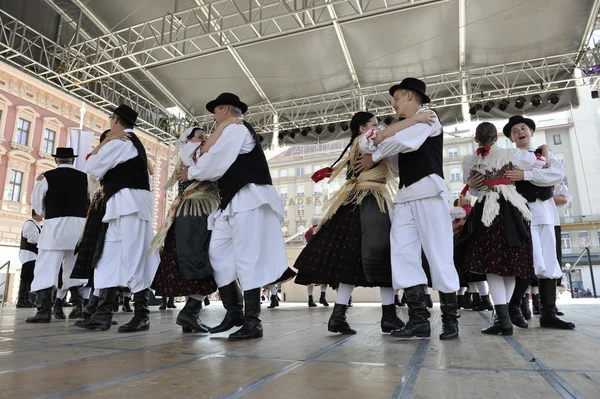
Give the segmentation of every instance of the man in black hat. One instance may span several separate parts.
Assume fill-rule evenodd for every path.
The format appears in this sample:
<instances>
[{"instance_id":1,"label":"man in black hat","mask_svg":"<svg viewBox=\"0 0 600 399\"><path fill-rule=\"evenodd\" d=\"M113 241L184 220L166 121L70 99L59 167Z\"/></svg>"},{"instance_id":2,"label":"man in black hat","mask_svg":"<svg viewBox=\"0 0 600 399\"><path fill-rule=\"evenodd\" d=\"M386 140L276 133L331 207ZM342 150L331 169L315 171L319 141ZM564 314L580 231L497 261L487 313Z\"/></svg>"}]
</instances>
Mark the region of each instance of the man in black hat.
<instances>
[{"instance_id":1,"label":"man in black hat","mask_svg":"<svg viewBox=\"0 0 600 399\"><path fill-rule=\"evenodd\" d=\"M52 316L52 289L58 286L59 272L62 263L62 290L70 290L74 307L68 318L77 318L82 316L82 298L78 289L88 281L70 278L76 259L74 251L76 245L82 232L90 200L88 190L88 179L86 174L72 167L76 156L72 148L59 147L53 155L58 166L53 170L44 173L34 187L31 197L32 207L38 215L45 217L45 225L40 235L38 243L38 257L36 262L31 290L37 292L37 313L25 321L32 323L50 323ZM62 298L57 298L57 311L62 317Z\"/></svg>"},{"instance_id":2,"label":"man in black hat","mask_svg":"<svg viewBox=\"0 0 600 399\"><path fill-rule=\"evenodd\" d=\"M83 322L77 322L76 326L92 330L108 330L112 323L112 314L117 294L117 287L129 288L134 295L134 316L130 322L119 327L119 332L135 332L149 330L149 289L159 264L158 253L149 251L153 235L152 227L154 199L150 190L150 179L145 148L133 130L137 117L137 112L125 105L119 105L110 116L110 132L91 154L84 167L87 173L99 179L103 188L106 204L106 211L102 221L108 225L100 241L100 255L94 273L94 287L100 290L97 308L94 314Z\"/></svg>"},{"instance_id":3,"label":"man in black hat","mask_svg":"<svg viewBox=\"0 0 600 399\"><path fill-rule=\"evenodd\" d=\"M553 186L561 183L564 177L564 168L562 164L554 155L550 154L550 167L528 171L514 169L506 173L508 178L515 182L516 189L528 202L528 206L532 214L531 229L534 260L534 267L538 280L541 307L540 326L544 327L562 329L575 329L575 324L563 321L556 315L556 292L557 280L562 277L562 270L556 254L556 243L555 228L557 213L556 205L553 198ZM535 132L536 126L534 120L518 115L510 118L503 130L504 135L516 144L517 148L529 151L531 147L531 139ZM518 279L511 301L512 312L511 318L522 316L518 307L527 289L529 282Z\"/></svg>"},{"instance_id":4,"label":"man in black hat","mask_svg":"<svg viewBox=\"0 0 600 399\"><path fill-rule=\"evenodd\" d=\"M32 209L32 216L23 224L20 243L19 259L22 265L20 276L20 280L17 308L29 308L36 307L30 299L31 284L33 280L34 274L35 262L37 258L38 250L37 245L42 228L40 224L43 218Z\"/></svg>"},{"instance_id":5,"label":"man in black hat","mask_svg":"<svg viewBox=\"0 0 600 399\"><path fill-rule=\"evenodd\" d=\"M392 268L393 285L395 289L404 289L409 310L409 320L403 329L392 332L392 336L404 338L418 337L425 338L430 336L429 312L426 305L426 287L428 279L422 265L421 248L429 262L432 286L439 291L442 312L443 330L439 339L453 339L458 337L458 308L456 292L459 288L459 281L453 260L453 236L451 224L447 189L443 176L443 128L436 117L431 124L420 123L399 131L391 125L379 134L374 131L367 134L361 141L361 151L371 155L375 162L387 157L394 157L399 169L399 189L394 200L395 204L391 232ZM390 88L389 93L394 98L393 106L399 117L409 118L420 112L427 112L421 106L429 102L424 81L413 78L406 78L401 83Z\"/></svg>"},{"instance_id":6,"label":"man in black hat","mask_svg":"<svg viewBox=\"0 0 600 399\"><path fill-rule=\"evenodd\" d=\"M209 254L222 302L227 311L225 318L218 327L211 329L211 333L224 332L236 326L243 326L240 330L230 335L229 340L242 340L263 337L263 332L260 317L260 288L278 280L287 269L287 260L281 226L284 215L283 205L272 183L267 161L256 133L249 123L227 125L217 142L191 166L180 173L181 180L217 181L220 195L220 207L210 217L208 222L212 232ZM248 108L235 94L223 93L207 104L207 110L213 114L216 122L220 124L232 117L241 117ZM243 301L237 282L238 278L244 293Z\"/></svg>"}]
</instances>

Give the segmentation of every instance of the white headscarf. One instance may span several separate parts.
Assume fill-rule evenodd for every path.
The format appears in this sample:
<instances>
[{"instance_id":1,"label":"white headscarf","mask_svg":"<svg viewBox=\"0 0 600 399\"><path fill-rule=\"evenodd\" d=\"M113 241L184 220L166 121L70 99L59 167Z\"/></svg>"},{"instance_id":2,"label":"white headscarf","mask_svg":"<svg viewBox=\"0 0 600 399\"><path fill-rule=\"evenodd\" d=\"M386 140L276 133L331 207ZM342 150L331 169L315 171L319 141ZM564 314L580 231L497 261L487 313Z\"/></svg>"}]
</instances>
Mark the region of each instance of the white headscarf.
<instances>
[{"instance_id":1,"label":"white headscarf","mask_svg":"<svg viewBox=\"0 0 600 399\"><path fill-rule=\"evenodd\" d=\"M203 130L202 127L198 126L192 126L188 128L185 131L180 134L179 139L180 143L183 145L187 143L188 141L188 137L194 129L199 129Z\"/></svg>"}]
</instances>

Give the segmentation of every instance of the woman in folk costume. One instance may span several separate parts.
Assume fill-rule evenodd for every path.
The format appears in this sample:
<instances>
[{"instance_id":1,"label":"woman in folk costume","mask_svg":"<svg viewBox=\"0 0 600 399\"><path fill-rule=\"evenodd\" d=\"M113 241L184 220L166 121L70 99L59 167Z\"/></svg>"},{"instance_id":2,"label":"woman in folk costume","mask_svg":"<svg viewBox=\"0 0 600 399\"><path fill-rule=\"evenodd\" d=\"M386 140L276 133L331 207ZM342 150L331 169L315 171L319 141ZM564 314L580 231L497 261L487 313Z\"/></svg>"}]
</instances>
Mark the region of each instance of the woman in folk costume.
<instances>
[{"instance_id":1,"label":"woman in folk costume","mask_svg":"<svg viewBox=\"0 0 600 399\"><path fill-rule=\"evenodd\" d=\"M514 168L529 170L535 167L540 168L546 165L545 159L528 152L516 149L503 149L494 145L498 138L495 126L487 121L477 126L475 140L479 145L476 154L467 156L463 161L464 181L477 182L475 187L471 186L470 191L478 200L458 238L455 250L455 263L468 273L486 275L497 315L492 326L481 331L485 334L513 335L513 327L509 314L508 304L515 288L515 278L530 279L534 274L532 244L530 230L531 214L524 199L506 177L506 173Z\"/></svg>"},{"instance_id":2,"label":"woman in folk costume","mask_svg":"<svg viewBox=\"0 0 600 399\"><path fill-rule=\"evenodd\" d=\"M382 331L387 333L402 328L405 324L397 317L394 301L394 291L392 287L389 234L391 223L388 208L392 203L388 182L393 179L389 161L383 160L367 170L360 165L363 158L359 148L359 136L376 127L378 118L368 112L357 112L350 121L351 141L336 162L329 168L319 171L313 176L313 180L318 181L324 177L330 177L330 181L335 178L348 167L346 174L346 182L326 204L328 208L313 237L296 260L295 267L298 271L296 284L328 284L338 288L336 302L328 324L328 331L346 334L356 334L355 330L351 329L346 319L346 313L350 297L355 286L371 287L380 286L382 301L382 314L381 325ZM402 122L408 126L427 121L430 116L425 112ZM349 149L348 156L342 159Z\"/></svg>"},{"instance_id":3,"label":"woman in folk costume","mask_svg":"<svg viewBox=\"0 0 600 399\"><path fill-rule=\"evenodd\" d=\"M179 183L179 194L171 205L166 223L157 233L151 246L160 250L161 261L154 279L152 288L161 293L163 297L188 296L185 306L178 315L176 323L181 326L184 333L194 332L209 333L209 327L200 322L198 318L204 298L217 290L208 253L211 234L207 224L208 217L219 205L219 195L215 182L193 180ZM221 124L208 140L205 140L205 133L200 127L191 127L181 134L180 141L184 144L174 172L166 186L171 188L177 181L177 174L183 167L192 165L200 157L203 145L209 147L214 144L226 126L237 121L233 119L226 124Z\"/></svg>"}]
</instances>

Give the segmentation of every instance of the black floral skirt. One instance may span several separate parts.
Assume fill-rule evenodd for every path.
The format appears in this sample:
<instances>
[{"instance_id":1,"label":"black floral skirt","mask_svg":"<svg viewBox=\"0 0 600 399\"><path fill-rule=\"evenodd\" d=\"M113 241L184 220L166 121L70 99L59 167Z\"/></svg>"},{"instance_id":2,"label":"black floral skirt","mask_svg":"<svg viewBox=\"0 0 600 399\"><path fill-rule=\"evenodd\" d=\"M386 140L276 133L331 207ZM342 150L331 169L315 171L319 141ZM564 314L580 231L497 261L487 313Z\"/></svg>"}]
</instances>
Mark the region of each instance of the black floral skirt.
<instances>
[{"instance_id":1,"label":"black floral skirt","mask_svg":"<svg viewBox=\"0 0 600 399\"><path fill-rule=\"evenodd\" d=\"M81 238L76 247L75 252L77 256L76 262L70 278L85 279L93 279L95 266L101 255L104 241L103 238L109 224L102 222L105 215L106 209L106 201L104 197L96 196L90 206Z\"/></svg>"}]
</instances>

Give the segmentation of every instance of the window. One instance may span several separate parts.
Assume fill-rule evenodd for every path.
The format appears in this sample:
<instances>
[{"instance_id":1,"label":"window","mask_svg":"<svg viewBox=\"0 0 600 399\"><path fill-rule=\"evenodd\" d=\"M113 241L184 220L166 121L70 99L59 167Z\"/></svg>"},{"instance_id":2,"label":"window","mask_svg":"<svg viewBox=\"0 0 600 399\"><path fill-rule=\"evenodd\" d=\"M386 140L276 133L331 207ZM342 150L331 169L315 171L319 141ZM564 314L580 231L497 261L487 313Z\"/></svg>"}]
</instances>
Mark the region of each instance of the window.
<instances>
[{"instance_id":1,"label":"window","mask_svg":"<svg viewBox=\"0 0 600 399\"><path fill-rule=\"evenodd\" d=\"M554 145L558 145L562 144L561 135L559 134L555 134L554 136L553 134L553 139Z\"/></svg>"},{"instance_id":2,"label":"window","mask_svg":"<svg viewBox=\"0 0 600 399\"><path fill-rule=\"evenodd\" d=\"M314 184L313 195L321 195L322 193L322 185L320 183L316 183Z\"/></svg>"},{"instance_id":3,"label":"window","mask_svg":"<svg viewBox=\"0 0 600 399\"><path fill-rule=\"evenodd\" d=\"M280 187L280 197L283 198L287 198L288 196L288 189L285 185L284 187Z\"/></svg>"},{"instance_id":4,"label":"window","mask_svg":"<svg viewBox=\"0 0 600 399\"><path fill-rule=\"evenodd\" d=\"M296 188L296 196L299 197L303 197L305 195L304 190L304 185L298 185Z\"/></svg>"},{"instance_id":5,"label":"window","mask_svg":"<svg viewBox=\"0 0 600 399\"><path fill-rule=\"evenodd\" d=\"M450 158L457 157L458 157L459 153L458 152L458 148L451 148L449 149L448 150L448 155Z\"/></svg>"},{"instance_id":6,"label":"window","mask_svg":"<svg viewBox=\"0 0 600 399\"><path fill-rule=\"evenodd\" d=\"M299 176L304 175L304 169L303 167L299 167L297 168L296 169L296 176Z\"/></svg>"},{"instance_id":7,"label":"window","mask_svg":"<svg viewBox=\"0 0 600 399\"><path fill-rule=\"evenodd\" d=\"M319 216L322 215L322 204L315 204L314 207L314 214L315 216Z\"/></svg>"},{"instance_id":8,"label":"window","mask_svg":"<svg viewBox=\"0 0 600 399\"><path fill-rule=\"evenodd\" d=\"M23 145L28 145L28 141L30 126L30 122L26 120L19 118L18 122L17 129L16 143Z\"/></svg>"},{"instance_id":9,"label":"window","mask_svg":"<svg viewBox=\"0 0 600 399\"><path fill-rule=\"evenodd\" d=\"M453 168L450 170L451 176L451 180L454 181L460 181L461 179L461 172L460 168Z\"/></svg>"},{"instance_id":10,"label":"window","mask_svg":"<svg viewBox=\"0 0 600 399\"><path fill-rule=\"evenodd\" d=\"M561 233L561 247L564 254L570 254L571 252L571 241L569 233Z\"/></svg>"},{"instance_id":11,"label":"window","mask_svg":"<svg viewBox=\"0 0 600 399\"><path fill-rule=\"evenodd\" d=\"M21 191L23 176L23 172L11 170L9 185L8 196L7 200L15 202L20 202Z\"/></svg>"},{"instance_id":12,"label":"window","mask_svg":"<svg viewBox=\"0 0 600 399\"><path fill-rule=\"evenodd\" d=\"M296 209L296 213L297 217L304 217L305 215L304 205L297 205Z\"/></svg>"},{"instance_id":13,"label":"window","mask_svg":"<svg viewBox=\"0 0 600 399\"><path fill-rule=\"evenodd\" d=\"M280 170L279 178L280 177L287 177L288 175L288 171L287 169L284 169Z\"/></svg>"},{"instance_id":14,"label":"window","mask_svg":"<svg viewBox=\"0 0 600 399\"><path fill-rule=\"evenodd\" d=\"M587 231L583 232L578 232L580 244L580 248L584 248L588 246L590 243L589 237L589 233Z\"/></svg>"},{"instance_id":15,"label":"window","mask_svg":"<svg viewBox=\"0 0 600 399\"><path fill-rule=\"evenodd\" d=\"M279 175L279 170L275 169L271 169L270 171L272 179L273 178L277 178Z\"/></svg>"},{"instance_id":16,"label":"window","mask_svg":"<svg viewBox=\"0 0 600 399\"><path fill-rule=\"evenodd\" d=\"M460 195L460 192L462 191L456 190L455 190L452 192L453 200L455 200L459 199Z\"/></svg>"},{"instance_id":17,"label":"window","mask_svg":"<svg viewBox=\"0 0 600 399\"><path fill-rule=\"evenodd\" d=\"M48 154L53 154L54 150L54 146L56 133L52 130L46 129L44 132L44 136L41 151Z\"/></svg>"}]
</instances>

